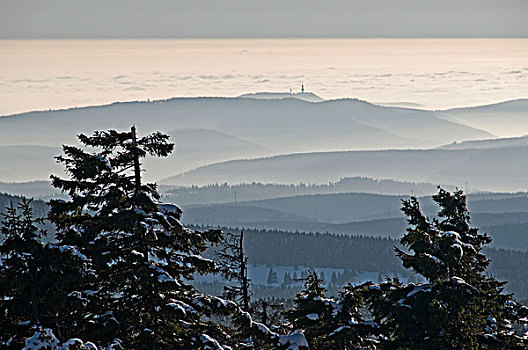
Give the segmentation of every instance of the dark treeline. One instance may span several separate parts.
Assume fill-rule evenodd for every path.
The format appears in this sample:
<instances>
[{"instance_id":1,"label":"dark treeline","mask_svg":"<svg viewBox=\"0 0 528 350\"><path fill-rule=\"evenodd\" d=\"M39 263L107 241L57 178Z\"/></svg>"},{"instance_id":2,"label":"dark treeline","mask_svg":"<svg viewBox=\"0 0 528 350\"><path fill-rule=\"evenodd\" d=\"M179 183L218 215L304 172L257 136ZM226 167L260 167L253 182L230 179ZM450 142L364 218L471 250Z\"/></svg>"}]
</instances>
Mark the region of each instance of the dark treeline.
<instances>
[{"instance_id":1,"label":"dark treeline","mask_svg":"<svg viewBox=\"0 0 528 350\"><path fill-rule=\"evenodd\" d=\"M363 271L400 272L404 270L394 253L394 246L399 245L396 240L388 238L382 238L313 233L289 232L274 230L257 230L244 228L245 240L245 248L250 264L296 266L308 266L338 268L343 268ZM222 231L240 232L240 229L222 227Z\"/></svg>"},{"instance_id":2,"label":"dark treeline","mask_svg":"<svg viewBox=\"0 0 528 350\"><path fill-rule=\"evenodd\" d=\"M509 292L514 293L516 298L519 299L528 300L528 269L526 268L528 265L528 252L501 249L485 248L484 247L483 252L491 261L489 271L499 280L509 282L504 288Z\"/></svg>"},{"instance_id":3,"label":"dark treeline","mask_svg":"<svg viewBox=\"0 0 528 350\"><path fill-rule=\"evenodd\" d=\"M18 204L24 200L24 197L0 193L0 216L7 213L8 208L12 207L16 209L20 212L20 208L17 208ZM29 205L33 213L36 218L42 218L46 217L49 209L48 205L42 200L34 199L30 201ZM55 230L54 226L48 221L37 223L37 226L44 231L42 238L43 241L53 240L54 236ZM0 233L0 240L2 237L2 233Z\"/></svg>"},{"instance_id":4,"label":"dark treeline","mask_svg":"<svg viewBox=\"0 0 528 350\"><path fill-rule=\"evenodd\" d=\"M52 186L50 181L32 181L28 182L0 182L0 192L4 192L8 194L21 195L30 198L36 198L44 200L48 200L52 198L67 198L61 192L54 188Z\"/></svg>"},{"instance_id":5,"label":"dark treeline","mask_svg":"<svg viewBox=\"0 0 528 350\"><path fill-rule=\"evenodd\" d=\"M375 179L364 177L347 177L335 182L330 182L326 184L270 184L256 183L230 184L226 183L201 186L180 186L182 187L160 186L168 198L183 205L218 203L227 203L235 201L235 196L237 201L244 201L310 194L326 194L348 192L361 192L394 195L412 194L419 195L426 195L434 193L436 189L436 185L425 183L404 182L387 179Z\"/></svg>"},{"instance_id":6,"label":"dark treeline","mask_svg":"<svg viewBox=\"0 0 528 350\"><path fill-rule=\"evenodd\" d=\"M291 232L314 232L340 234L355 236L387 237L397 239L405 232L406 222L403 217L351 222L338 224L313 221L318 218L300 216L272 209L244 206L222 205L214 205L187 209L183 218L185 222L190 224L213 225L228 227L243 227L257 229L286 231ZM491 246L502 249L508 249L524 251L528 251L528 213L522 212L511 212L509 213L477 213L472 216L472 224L490 235L493 239Z\"/></svg>"},{"instance_id":7,"label":"dark treeline","mask_svg":"<svg viewBox=\"0 0 528 350\"><path fill-rule=\"evenodd\" d=\"M524 251L524 252L528 251L528 222L514 222L509 224L504 224L489 226L481 226L482 232L488 232L493 239L492 246L508 249Z\"/></svg>"},{"instance_id":8,"label":"dark treeline","mask_svg":"<svg viewBox=\"0 0 528 350\"><path fill-rule=\"evenodd\" d=\"M274 230L260 230L244 228L245 240L245 247L250 264L297 266L308 266L338 268L343 268L358 271L375 271L383 274L389 272L400 274L405 271L394 252L394 246L400 247L399 241L389 238L385 238L315 233L289 232ZM507 281L506 290L514 293L517 299L528 299L528 269L528 252L488 248L483 248L484 253L492 260L489 271L500 280ZM241 232L240 228L221 227L222 231ZM212 252L207 253L210 257Z\"/></svg>"},{"instance_id":9,"label":"dark treeline","mask_svg":"<svg viewBox=\"0 0 528 350\"><path fill-rule=\"evenodd\" d=\"M20 196L16 196L3 193L0 193L0 214L6 213L6 208L13 206L16 207L18 203L22 202L23 198ZM30 205L33 211L33 212L36 217L44 217L47 215L48 207L44 201L38 200L33 200Z\"/></svg>"}]
</instances>

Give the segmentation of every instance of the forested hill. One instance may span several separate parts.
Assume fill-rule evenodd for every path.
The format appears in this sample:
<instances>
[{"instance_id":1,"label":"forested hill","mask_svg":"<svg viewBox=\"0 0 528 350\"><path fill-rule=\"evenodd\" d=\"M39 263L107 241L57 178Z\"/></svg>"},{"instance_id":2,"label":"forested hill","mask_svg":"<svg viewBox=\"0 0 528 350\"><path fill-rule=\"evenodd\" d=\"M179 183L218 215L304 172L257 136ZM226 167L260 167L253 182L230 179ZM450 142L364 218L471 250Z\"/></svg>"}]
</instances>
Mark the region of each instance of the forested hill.
<instances>
[{"instance_id":1,"label":"forested hill","mask_svg":"<svg viewBox=\"0 0 528 350\"><path fill-rule=\"evenodd\" d=\"M441 118L437 112L375 106L360 100L338 100L315 103L294 99L216 98L176 98L165 101L115 103L110 105L53 111L32 112L0 118L0 147L9 147L0 152L0 160L10 165L0 170L0 181L27 181L47 179L50 173L56 173L61 170L52 158L60 153L61 144L75 144L78 133L90 134L96 129L125 129L134 123L141 132L161 131L171 135L176 145L175 151L167 161L146 160L148 171L146 175L151 180L158 180L208 164L235 159L244 159L288 153L360 149L408 148L436 147L451 142L494 137L490 133ZM337 181L340 177L323 181Z\"/></svg>"},{"instance_id":2,"label":"forested hill","mask_svg":"<svg viewBox=\"0 0 528 350\"><path fill-rule=\"evenodd\" d=\"M404 271L401 262L395 255L394 247L399 245L397 240L386 238L380 238L361 236L349 236L329 234L292 232L273 230L266 230L244 229L246 253L251 264L268 265L304 266L342 268L359 271L374 271L382 273L397 273L401 275ZM489 270L500 280L508 281L507 291L515 293L515 297L519 299L528 299L528 269L528 252L522 252L500 249L484 248L484 254L492 260ZM232 232L240 232L239 228L225 228L221 230Z\"/></svg>"},{"instance_id":3,"label":"forested hill","mask_svg":"<svg viewBox=\"0 0 528 350\"><path fill-rule=\"evenodd\" d=\"M244 202L187 206L182 206L184 211L183 222L191 224L218 225L232 227L245 227L291 231L314 232L326 232L340 234L400 238L406 230L406 221L400 209L402 199L410 198L406 196L396 196L362 193L340 193L296 196ZM493 238L492 247L528 251L528 195L524 193L492 193L490 194L469 194L468 206L474 227L479 227L482 232L486 232ZM426 216L435 217L438 208L429 197L420 197L419 199Z\"/></svg>"},{"instance_id":4,"label":"forested hill","mask_svg":"<svg viewBox=\"0 0 528 350\"><path fill-rule=\"evenodd\" d=\"M0 213L6 213L6 208L12 205L15 207L21 202L23 201L23 197L19 196L15 196L3 193L0 193ZM32 200L32 207L35 217L46 217L48 209L46 203L41 200Z\"/></svg>"},{"instance_id":5,"label":"forested hill","mask_svg":"<svg viewBox=\"0 0 528 350\"><path fill-rule=\"evenodd\" d=\"M3 193L0 193L0 220L3 219L3 215L1 215L6 213L6 209L12 206L17 208L19 203L22 203L24 197L19 196L15 196ZM44 201L32 199L31 203L31 207L35 218L42 218L47 216L48 211L48 207ZM42 239L45 241L53 240L55 231L54 227L50 223L46 222L43 224L38 224L39 227L47 232L47 236ZM0 233L0 239L2 236Z\"/></svg>"},{"instance_id":6,"label":"forested hill","mask_svg":"<svg viewBox=\"0 0 528 350\"><path fill-rule=\"evenodd\" d=\"M400 181L425 182L440 184L449 184L464 188L467 180L472 188L484 191L501 191L510 192L528 188L528 150L528 146L479 149L443 150L439 149L417 150L344 151L299 153L253 159L243 159L217 163L205 166L165 179L163 183L178 185L203 184L219 182L242 183L254 182L273 183L327 183L331 181L337 181L341 178L358 176L365 177L394 179Z\"/></svg>"},{"instance_id":7,"label":"forested hill","mask_svg":"<svg viewBox=\"0 0 528 350\"><path fill-rule=\"evenodd\" d=\"M355 193L359 192L392 195L411 195L422 196L434 194L437 190L437 186L433 184L390 180L391 179L376 179L365 177L345 177L336 182L331 182L323 184L306 184L252 183L235 184L219 183L202 186L159 186L164 193L164 198L180 205L223 203L230 203L236 201L245 201L301 195L319 194ZM446 189L455 189L446 185Z\"/></svg>"}]
</instances>

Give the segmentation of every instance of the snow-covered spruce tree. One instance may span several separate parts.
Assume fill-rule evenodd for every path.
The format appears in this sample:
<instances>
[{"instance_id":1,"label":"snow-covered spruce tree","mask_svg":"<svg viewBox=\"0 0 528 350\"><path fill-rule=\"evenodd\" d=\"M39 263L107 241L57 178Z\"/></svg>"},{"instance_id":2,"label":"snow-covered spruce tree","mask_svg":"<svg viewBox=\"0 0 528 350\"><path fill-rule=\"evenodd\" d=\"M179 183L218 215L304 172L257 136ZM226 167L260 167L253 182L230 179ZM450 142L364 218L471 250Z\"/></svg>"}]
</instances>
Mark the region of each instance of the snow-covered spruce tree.
<instances>
[{"instance_id":1,"label":"snow-covered spruce tree","mask_svg":"<svg viewBox=\"0 0 528 350\"><path fill-rule=\"evenodd\" d=\"M227 338L223 327L209 321L204 321L204 316L210 316L213 309L226 312L232 306L220 299L198 293L188 282L195 273L207 273L215 270L214 262L199 255L209 244L220 242L222 234L217 229L201 232L185 228L180 222L182 212L176 205L160 203L155 184L141 182L141 159L148 155L166 157L173 149L168 136L158 132L137 139L134 126L130 132L97 131L91 136L79 135L79 140L86 147L63 146L65 156L58 157L58 161L66 166L70 179L52 176L53 185L69 195L69 201L51 200L49 216L58 228L58 238L61 243L75 245L92 260L99 282L91 306L91 329L87 331L86 339L99 339L99 345L105 345L118 338L125 349L197 349L207 346L215 347L222 338Z\"/></svg>"},{"instance_id":2,"label":"snow-covered spruce tree","mask_svg":"<svg viewBox=\"0 0 528 350\"><path fill-rule=\"evenodd\" d=\"M49 243L43 243L41 239L45 234L37 226L38 219L34 219L29 200L24 199L17 207L8 207L1 224L1 233L3 237L0 246L0 348L22 348L26 339L41 327L52 327L59 334L66 339L77 334L80 330L76 321L84 317L82 310L86 301L77 297L74 287L83 284L83 279L89 279L88 259L71 246L61 246Z\"/></svg>"},{"instance_id":3,"label":"snow-covered spruce tree","mask_svg":"<svg viewBox=\"0 0 528 350\"><path fill-rule=\"evenodd\" d=\"M216 254L219 270L231 284L224 287L224 297L230 300L237 302L241 307L243 311L249 311L250 299L251 294L249 289L250 285L250 281L247 275L247 257L244 252L244 233L242 230L239 234L226 232L223 239L220 249Z\"/></svg>"},{"instance_id":4,"label":"snow-covered spruce tree","mask_svg":"<svg viewBox=\"0 0 528 350\"><path fill-rule=\"evenodd\" d=\"M73 338L61 343L50 328L37 327L31 337L28 337L25 341L25 346L22 350L97 350L97 346L90 342L85 342L78 338ZM110 344L107 350L116 350L115 346L120 344Z\"/></svg>"},{"instance_id":5,"label":"snow-covered spruce tree","mask_svg":"<svg viewBox=\"0 0 528 350\"><path fill-rule=\"evenodd\" d=\"M387 349L526 349L527 342L514 334L511 326L521 318L523 310L514 303L512 296L503 292L504 283L497 280L485 272L490 261L481 253L482 246L492 241L490 237L470 227L470 219L466 204L466 197L461 190L452 194L440 188L439 193L432 198L440 207L438 218L431 221L423 214L416 198L403 201L402 211L408 216L409 227L401 242L410 252L395 248L405 268L410 268L427 279L427 283L402 285L396 280L389 280L378 285L371 285L367 294L375 320L381 325L385 335L383 346Z\"/></svg>"},{"instance_id":6,"label":"snow-covered spruce tree","mask_svg":"<svg viewBox=\"0 0 528 350\"><path fill-rule=\"evenodd\" d=\"M294 309L287 311L286 317L294 330L303 330L311 349L337 349L368 349L372 344L367 335L372 333L371 326L362 320L360 313L362 302L361 296L352 285L347 285L338 298L334 299L325 297L326 290L316 272L310 272L306 278L304 289L294 298Z\"/></svg>"}]
</instances>

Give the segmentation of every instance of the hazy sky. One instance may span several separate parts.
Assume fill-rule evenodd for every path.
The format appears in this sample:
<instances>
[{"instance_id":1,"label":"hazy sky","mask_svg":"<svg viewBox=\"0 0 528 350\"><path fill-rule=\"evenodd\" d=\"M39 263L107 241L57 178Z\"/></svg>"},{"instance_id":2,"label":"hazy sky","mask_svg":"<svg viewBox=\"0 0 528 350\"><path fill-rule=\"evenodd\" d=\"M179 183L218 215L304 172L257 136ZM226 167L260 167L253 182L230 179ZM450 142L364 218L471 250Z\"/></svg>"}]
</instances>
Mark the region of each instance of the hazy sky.
<instances>
[{"instance_id":1,"label":"hazy sky","mask_svg":"<svg viewBox=\"0 0 528 350\"><path fill-rule=\"evenodd\" d=\"M0 0L0 38L91 38L208 37L528 37L528 0L298 0L93 0Z\"/></svg>"}]
</instances>

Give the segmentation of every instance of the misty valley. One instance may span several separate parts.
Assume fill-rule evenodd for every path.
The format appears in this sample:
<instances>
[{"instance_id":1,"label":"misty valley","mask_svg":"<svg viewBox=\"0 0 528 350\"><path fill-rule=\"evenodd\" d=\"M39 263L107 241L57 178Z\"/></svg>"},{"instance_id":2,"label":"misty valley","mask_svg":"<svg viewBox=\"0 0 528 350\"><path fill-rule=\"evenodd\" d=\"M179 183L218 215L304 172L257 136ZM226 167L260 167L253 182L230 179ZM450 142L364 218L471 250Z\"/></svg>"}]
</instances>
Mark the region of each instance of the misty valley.
<instances>
[{"instance_id":1,"label":"misty valley","mask_svg":"<svg viewBox=\"0 0 528 350\"><path fill-rule=\"evenodd\" d=\"M87 349L105 343L114 348L139 348L149 342L175 348L241 347L299 349L310 345L317 349L376 349L408 336L402 329L397 337L388 322L424 322L412 313L439 300L451 311L472 315L494 311L510 323L503 329L483 319L489 330L467 337L455 332L441 341L427 336L431 330L412 330L422 337L415 344L434 348L443 342L477 341L493 348L523 348L524 319L528 316L528 246L527 137L505 137L491 116L527 132L528 101L518 100L487 106L438 111L383 106L357 100L324 100L311 93L288 94L250 94L235 98L181 98L150 102L117 103L105 106L27 113L0 118L2 243L2 279L14 273L27 275L33 286L62 301L49 305L11 279L2 290L6 310L13 310L20 299L10 296L9 290L27 294L32 306L27 315L43 322L59 325L39 332L28 339L55 339L84 334L83 339L67 341ZM24 340L12 335L35 332L32 323L13 318L2 325L15 327L3 344L17 344ZM136 311L145 316L138 323L128 317ZM507 309L489 303L505 297ZM451 319L434 324L434 328L451 327ZM106 332L95 331L102 321ZM57 318L67 307L69 316ZM193 338L180 332L197 332ZM51 282L61 290L49 290Z\"/></svg>"},{"instance_id":2,"label":"misty valley","mask_svg":"<svg viewBox=\"0 0 528 350\"><path fill-rule=\"evenodd\" d=\"M265 0L89 0L0 0L0 350L528 350L528 20L528 0L434 0Z\"/></svg>"}]
</instances>

